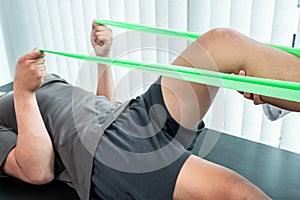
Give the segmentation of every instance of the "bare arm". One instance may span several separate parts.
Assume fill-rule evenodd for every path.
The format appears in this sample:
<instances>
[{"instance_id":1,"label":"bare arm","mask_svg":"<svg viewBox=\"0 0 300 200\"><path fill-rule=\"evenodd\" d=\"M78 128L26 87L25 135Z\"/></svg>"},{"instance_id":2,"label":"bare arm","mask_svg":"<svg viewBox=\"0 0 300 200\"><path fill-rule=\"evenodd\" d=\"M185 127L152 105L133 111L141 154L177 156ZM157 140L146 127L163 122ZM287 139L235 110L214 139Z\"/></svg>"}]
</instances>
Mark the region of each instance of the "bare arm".
<instances>
[{"instance_id":1,"label":"bare arm","mask_svg":"<svg viewBox=\"0 0 300 200\"><path fill-rule=\"evenodd\" d=\"M104 25L100 25L93 23L92 25L91 38L91 42L97 56L108 57L109 57L109 53L112 43L112 32L108 27ZM97 95L101 95L105 96L111 101L113 101L115 88L112 73L111 67L106 65L98 64L98 76Z\"/></svg>"},{"instance_id":2,"label":"bare arm","mask_svg":"<svg viewBox=\"0 0 300 200\"><path fill-rule=\"evenodd\" d=\"M43 184L51 181L54 177L53 173L54 167L54 154L51 140L46 129L36 100L35 92L41 85L46 74L43 55L37 48L34 51L20 58L17 64L14 82L14 103L18 128L18 138L16 146L9 154L3 166L3 170L8 174L30 183L35 184Z\"/></svg>"}]
</instances>

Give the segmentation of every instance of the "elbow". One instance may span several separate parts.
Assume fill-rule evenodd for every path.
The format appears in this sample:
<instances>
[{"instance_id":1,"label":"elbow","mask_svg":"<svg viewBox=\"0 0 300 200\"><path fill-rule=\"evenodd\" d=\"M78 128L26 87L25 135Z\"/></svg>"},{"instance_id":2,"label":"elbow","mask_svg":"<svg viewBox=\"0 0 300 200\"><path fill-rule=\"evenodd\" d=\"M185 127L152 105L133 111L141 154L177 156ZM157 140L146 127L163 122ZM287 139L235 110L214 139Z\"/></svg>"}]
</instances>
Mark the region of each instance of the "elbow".
<instances>
[{"instance_id":1,"label":"elbow","mask_svg":"<svg viewBox=\"0 0 300 200\"><path fill-rule=\"evenodd\" d=\"M37 173L33 174L29 177L27 178L26 182L31 183L29 184L40 185L46 184L54 180L54 174L51 172L45 172L41 173Z\"/></svg>"}]
</instances>

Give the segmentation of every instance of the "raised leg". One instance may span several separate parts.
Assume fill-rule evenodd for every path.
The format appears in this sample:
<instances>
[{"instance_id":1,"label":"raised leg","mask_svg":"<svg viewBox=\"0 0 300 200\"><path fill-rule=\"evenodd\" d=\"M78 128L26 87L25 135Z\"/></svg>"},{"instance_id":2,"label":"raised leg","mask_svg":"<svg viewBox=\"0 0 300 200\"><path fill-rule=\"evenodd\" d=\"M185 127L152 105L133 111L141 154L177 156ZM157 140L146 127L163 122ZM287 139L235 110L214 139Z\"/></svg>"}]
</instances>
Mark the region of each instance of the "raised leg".
<instances>
[{"instance_id":1,"label":"raised leg","mask_svg":"<svg viewBox=\"0 0 300 200\"><path fill-rule=\"evenodd\" d=\"M264 45L230 29L215 29L205 34L193 43L175 60L173 64L191 67L213 70L228 73L238 73L241 69L245 70L248 76L262 77L267 78L300 82L300 59L290 54ZM192 156L185 163L179 175L174 192L174 199L268 199L268 197L256 187L237 174L229 170L196 157ZM173 118L185 127L190 128L195 128L206 113L218 90L218 88L166 77L162 77L162 91L165 103ZM300 111L300 104L295 102L285 101L273 98L262 96L263 101L288 109Z\"/></svg>"},{"instance_id":2,"label":"raised leg","mask_svg":"<svg viewBox=\"0 0 300 200\"><path fill-rule=\"evenodd\" d=\"M295 56L277 49L267 46L249 38L237 32L230 29L225 29L214 29L206 33L189 46L173 63L175 65L180 65L229 73L237 73L242 69L246 71L247 76L251 76L290 81L300 82L300 59ZM184 126L189 127L195 127L205 114L209 107L218 89L218 88L208 86L175 79L167 77L162 77L162 88L164 99L168 109L173 117ZM262 96L263 101L289 110L300 111L300 103L288 101Z\"/></svg>"}]
</instances>

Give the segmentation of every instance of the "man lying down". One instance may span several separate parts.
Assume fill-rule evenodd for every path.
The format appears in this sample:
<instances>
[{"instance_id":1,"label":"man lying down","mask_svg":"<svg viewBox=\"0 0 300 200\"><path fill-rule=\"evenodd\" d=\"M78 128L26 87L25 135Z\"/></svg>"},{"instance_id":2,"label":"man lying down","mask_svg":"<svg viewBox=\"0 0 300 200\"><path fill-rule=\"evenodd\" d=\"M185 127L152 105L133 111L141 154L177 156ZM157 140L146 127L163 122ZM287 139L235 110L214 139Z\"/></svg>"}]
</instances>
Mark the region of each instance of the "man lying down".
<instances>
[{"instance_id":1,"label":"man lying down","mask_svg":"<svg viewBox=\"0 0 300 200\"><path fill-rule=\"evenodd\" d=\"M217 88L162 76L143 94L121 105L113 103L114 86L110 67L98 64L99 80L96 95L71 85L56 75L47 75L44 55L36 49L19 59L17 63L14 81L14 92L0 97L0 159L2 175L13 176L31 184L44 184L56 179L64 181L75 188L80 198L84 200L91 199L220 199L270 199L261 190L233 171L195 156L187 150L192 149L194 139L204 126L202 120L218 90ZM175 60L173 64L214 70L217 65L220 72L237 74L242 69L250 76L270 78L293 81L299 81L300 73L300 62L297 57L273 48L265 46L230 29L213 29L195 41ZM97 56L108 56L112 42L112 32L107 26L92 24L91 42ZM262 101L290 110L299 111L300 107L298 103L261 96Z\"/></svg>"}]
</instances>

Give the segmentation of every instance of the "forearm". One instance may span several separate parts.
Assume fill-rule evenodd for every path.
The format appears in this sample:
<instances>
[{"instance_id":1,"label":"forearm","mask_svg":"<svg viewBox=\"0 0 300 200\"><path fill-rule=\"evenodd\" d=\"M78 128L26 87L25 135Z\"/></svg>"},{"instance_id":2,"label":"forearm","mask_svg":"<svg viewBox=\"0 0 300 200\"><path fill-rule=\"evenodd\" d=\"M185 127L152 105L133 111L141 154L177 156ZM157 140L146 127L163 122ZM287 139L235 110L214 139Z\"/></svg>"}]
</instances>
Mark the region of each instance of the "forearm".
<instances>
[{"instance_id":1,"label":"forearm","mask_svg":"<svg viewBox=\"0 0 300 200\"><path fill-rule=\"evenodd\" d=\"M114 82L112 74L112 70L110 66L99 64L98 65L98 80L97 91L97 95L100 95L105 96L111 101L115 100L114 99L114 97L115 87Z\"/></svg>"},{"instance_id":2,"label":"forearm","mask_svg":"<svg viewBox=\"0 0 300 200\"><path fill-rule=\"evenodd\" d=\"M21 172L25 179L33 180L33 182L40 182L37 180L46 179L52 179L54 167L54 153L52 143L43 121L42 117L39 110L36 98L34 93L29 93L15 92L14 99L15 109L18 127L18 137L17 144L15 150L15 158L16 162L19 167Z\"/></svg>"},{"instance_id":3,"label":"forearm","mask_svg":"<svg viewBox=\"0 0 300 200\"><path fill-rule=\"evenodd\" d=\"M295 102L279 99L274 98L265 96L261 96L262 101L266 103L268 103L277 107L292 111L299 112L300 112L300 102Z\"/></svg>"}]
</instances>

